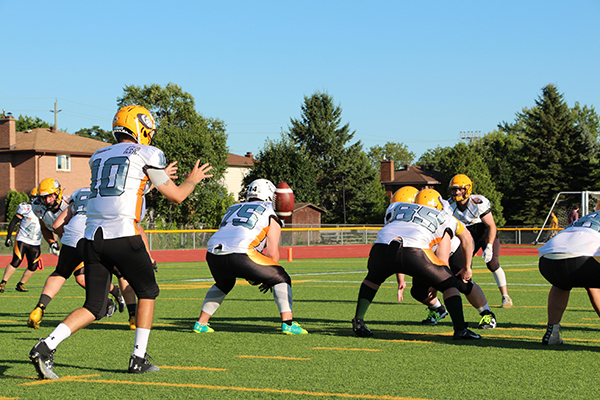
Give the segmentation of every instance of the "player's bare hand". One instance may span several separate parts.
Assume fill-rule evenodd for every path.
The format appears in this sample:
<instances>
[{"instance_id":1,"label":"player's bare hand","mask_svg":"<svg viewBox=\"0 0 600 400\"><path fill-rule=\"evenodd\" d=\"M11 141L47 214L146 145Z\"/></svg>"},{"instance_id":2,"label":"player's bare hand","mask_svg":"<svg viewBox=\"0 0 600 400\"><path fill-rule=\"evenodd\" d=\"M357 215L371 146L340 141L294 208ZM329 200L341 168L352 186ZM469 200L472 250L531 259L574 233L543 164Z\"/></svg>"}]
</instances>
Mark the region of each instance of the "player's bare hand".
<instances>
[{"instance_id":1,"label":"player's bare hand","mask_svg":"<svg viewBox=\"0 0 600 400\"><path fill-rule=\"evenodd\" d=\"M403 300L403 292L406 287L406 286L405 282L403 286L399 285L398 288L398 295L397 293L398 298L398 302L402 302Z\"/></svg>"},{"instance_id":2,"label":"player's bare hand","mask_svg":"<svg viewBox=\"0 0 600 400\"><path fill-rule=\"evenodd\" d=\"M212 177L214 174L207 174L212 168L208 162L199 167L200 160L197 160L194 167L192 171L184 176L188 179L192 181L197 184L203 180L203 179Z\"/></svg>"},{"instance_id":3,"label":"player's bare hand","mask_svg":"<svg viewBox=\"0 0 600 400\"><path fill-rule=\"evenodd\" d=\"M457 275L461 278L462 278L463 282L467 283L472 277L472 270L469 268L462 268Z\"/></svg>"},{"instance_id":4,"label":"player's bare hand","mask_svg":"<svg viewBox=\"0 0 600 400\"><path fill-rule=\"evenodd\" d=\"M178 161L175 161L171 163L165 168L165 172L169 177L170 179L174 180L178 178L177 171L178 171L178 167L176 166L177 162Z\"/></svg>"}]
</instances>

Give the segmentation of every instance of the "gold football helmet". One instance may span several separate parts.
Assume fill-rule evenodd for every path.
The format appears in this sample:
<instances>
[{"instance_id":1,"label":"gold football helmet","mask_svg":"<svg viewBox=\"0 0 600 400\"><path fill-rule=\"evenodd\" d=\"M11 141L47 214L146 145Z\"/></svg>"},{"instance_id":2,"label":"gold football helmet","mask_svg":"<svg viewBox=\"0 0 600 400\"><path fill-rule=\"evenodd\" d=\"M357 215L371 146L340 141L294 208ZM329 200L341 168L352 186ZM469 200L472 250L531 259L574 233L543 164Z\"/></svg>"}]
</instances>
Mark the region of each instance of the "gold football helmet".
<instances>
[{"instance_id":1,"label":"gold football helmet","mask_svg":"<svg viewBox=\"0 0 600 400\"><path fill-rule=\"evenodd\" d=\"M423 189L418 192L415 198L415 203L417 204L429 206L441 210L443 209L443 205L441 195L436 190L432 189Z\"/></svg>"},{"instance_id":2,"label":"gold football helmet","mask_svg":"<svg viewBox=\"0 0 600 400\"><path fill-rule=\"evenodd\" d=\"M113 119L113 135L118 143L120 134L127 134L138 143L144 145L149 145L156 131L156 124L150 112L144 107L137 105L132 105L120 108Z\"/></svg>"},{"instance_id":3,"label":"gold football helmet","mask_svg":"<svg viewBox=\"0 0 600 400\"><path fill-rule=\"evenodd\" d=\"M56 179L51 178L47 178L41 181L37 189L37 194L42 200L42 204L47 208L53 209L61 203L63 196L63 190L60 184ZM51 195L56 193L56 198L53 204L48 204L43 200L47 196Z\"/></svg>"},{"instance_id":4,"label":"gold football helmet","mask_svg":"<svg viewBox=\"0 0 600 400\"><path fill-rule=\"evenodd\" d=\"M411 203L415 203L415 197L419 190L412 186L404 186L396 191L393 195L391 199L391 203L398 202Z\"/></svg>"},{"instance_id":5,"label":"gold football helmet","mask_svg":"<svg viewBox=\"0 0 600 400\"><path fill-rule=\"evenodd\" d=\"M473 187L473 183L467 175L461 174L456 174L451 180L449 184L450 193L452 198L456 201L461 201L461 200L469 198L472 192ZM467 191L462 195L455 196L452 191L453 187L454 189L458 188L462 189L463 187Z\"/></svg>"}]
</instances>

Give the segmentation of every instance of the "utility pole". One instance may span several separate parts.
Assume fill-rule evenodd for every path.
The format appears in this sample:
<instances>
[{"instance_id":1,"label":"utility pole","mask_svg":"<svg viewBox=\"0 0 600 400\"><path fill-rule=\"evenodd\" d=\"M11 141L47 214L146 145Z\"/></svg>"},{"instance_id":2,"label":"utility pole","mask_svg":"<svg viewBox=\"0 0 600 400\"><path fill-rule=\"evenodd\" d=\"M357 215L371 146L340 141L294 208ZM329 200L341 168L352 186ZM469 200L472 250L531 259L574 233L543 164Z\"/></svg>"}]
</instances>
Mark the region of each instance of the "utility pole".
<instances>
[{"instance_id":1,"label":"utility pole","mask_svg":"<svg viewBox=\"0 0 600 400\"><path fill-rule=\"evenodd\" d=\"M57 117L58 113L62 111L62 109L60 110L57 109L57 98L55 98L54 109L49 111L54 113L54 127L56 131L58 129L57 124Z\"/></svg>"}]
</instances>

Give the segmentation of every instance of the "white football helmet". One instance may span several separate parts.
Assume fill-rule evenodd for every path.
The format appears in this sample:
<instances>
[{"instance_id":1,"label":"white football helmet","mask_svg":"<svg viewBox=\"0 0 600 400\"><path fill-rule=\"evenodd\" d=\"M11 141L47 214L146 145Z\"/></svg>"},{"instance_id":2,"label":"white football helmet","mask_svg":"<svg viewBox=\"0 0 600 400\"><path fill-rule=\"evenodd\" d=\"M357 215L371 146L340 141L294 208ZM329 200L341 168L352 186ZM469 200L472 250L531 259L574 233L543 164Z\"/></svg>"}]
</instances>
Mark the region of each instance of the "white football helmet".
<instances>
[{"instance_id":1,"label":"white football helmet","mask_svg":"<svg viewBox=\"0 0 600 400\"><path fill-rule=\"evenodd\" d=\"M274 184L270 181L266 179L256 179L249 185L246 197L247 202L251 199L258 199L264 201L273 202L276 188Z\"/></svg>"}]
</instances>

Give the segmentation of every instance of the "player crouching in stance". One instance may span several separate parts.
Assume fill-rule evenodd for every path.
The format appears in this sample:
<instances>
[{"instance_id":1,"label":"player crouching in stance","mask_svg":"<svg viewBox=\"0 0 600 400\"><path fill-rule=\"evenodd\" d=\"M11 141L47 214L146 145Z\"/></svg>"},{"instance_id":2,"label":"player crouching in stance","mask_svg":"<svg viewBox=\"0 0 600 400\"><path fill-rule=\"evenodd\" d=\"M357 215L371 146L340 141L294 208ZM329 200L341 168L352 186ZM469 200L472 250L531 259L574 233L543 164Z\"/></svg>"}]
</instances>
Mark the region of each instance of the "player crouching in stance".
<instances>
[{"instance_id":1,"label":"player crouching in stance","mask_svg":"<svg viewBox=\"0 0 600 400\"><path fill-rule=\"evenodd\" d=\"M459 220L457 224L456 234L451 240L451 247L449 258L445 258L448 252L443 251L437 252L437 245L432 247L438 257L448 265L454 275L458 277L459 290L467 299L472 306L477 309L481 317L478 328L483 329L493 329L497 326L495 314L491 311L482 289L471 279L462 279L463 265L471 265L473 249L473 239L470 233ZM449 313L437 298L437 291L414 278L411 293L413 298L428 306L426 318L421 323L425 325L434 326ZM398 190L392 198L392 202L414 203L419 190L409 186ZM406 287L403 274L398 274L399 292L398 301L402 301L402 291ZM454 218L447 201L442 200L443 210L447 212L450 218ZM435 197L435 191L426 192L430 189L425 189L421 192L421 199L428 194ZM392 203L388 209L394 208Z\"/></svg>"},{"instance_id":2,"label":"player crouching in stance","mask_svg":"<svg viewBox=\"0 0 600 400\"><path fill-rule=\"evenodd\" d=\"M426 285L443 293L444 301L453 323L454 331L453 340L478 339L482 337L466 328L460 295L458 279L431 249L434 244L438 243L438 252L449 254L451 238L456 231L457 221L444 212L439 192L429 189L418 193L414 203L393 203L386 213L386 219L390 222L380 230L370 253L367 267L369 272L360 287L355 316L351 323L356 336L369 337L374 334L364 323L363 319L381 284L392 274L407 274ZM466 264L462 275L462 279L470 279L471 274L470 264Z\"/></svg>"},{"instance_id":3,"label":"player crouching in stance","mask_svg":"<svg viewBox=\"0 0 600 400\"><path fill-rule=\"evenodd\" d=\"M542 340L543 345L556 345L563 344L560 334L560 322L568 304L571 288L576 287L582 287L586 289L596 313L600 316L599 292L600 284L600 264L597 259L600 255L600 212L597 206L597 210L575 221L561 231L538 250L540 256L539 263L539 270L546 280L552 284L548 297L548 323L546 332Z\"/></svg>"},{"instance_id":4,"label":"player crouching in stance","mask_svg":"<svg viewBox=\"0 0 600 400\"><path fill-rule=\"evenodd\" d=\"M166 159L163 152L150 144L156 130L156 125L149 111L143 107L135 105L121 108L114 117L112 131L118 143L96 151L90 160L91 173L90 196L87 205L87 219L83 242L86 288L86 297L84 306L74 311L45 339L40 339L30 352L29 357L41 379L58 379L53 370L53 359L57 346L69 336L105 315L108 303L108 292L114 266L118 269L131 286L139 300L137 311L134 349L129 361L128 373L141 373L159 371L158 367L151 364L146 353L154 312L155 299L159 296L159 288L155 278L152 262L137 228L141 217L144 188L152 183L168 200L179 203L186 199L195 190L197 183L213 175L206 173L212 168L208 163L199 167L199 159L181 186L174 184L165 171Z\"/></svg>"},{"instance_id":5,"label":"player crouching in stance","mask_svg":"<svg viewBox=\"0 0 600 400\"><path fill-rule=\"evenodd\" d=\"M208 291L204 300L201 314L193 329L197 333L207 333L215 331L208 324L209 319L219 307L236 282L236 278L244 278L253 285L260 285L259 289L264 293L271 289L281 316L283 333L291 335L307 334L308 332L292 319L292 301L291 278L279 264L279 242L282 223L273 208L274 193L276 189L272 182L265 179L256 179L249 186L245 202L232 205L226 212L217 231L208 242L207 262L215 283Z\"/></svg>"}]
</instances>

